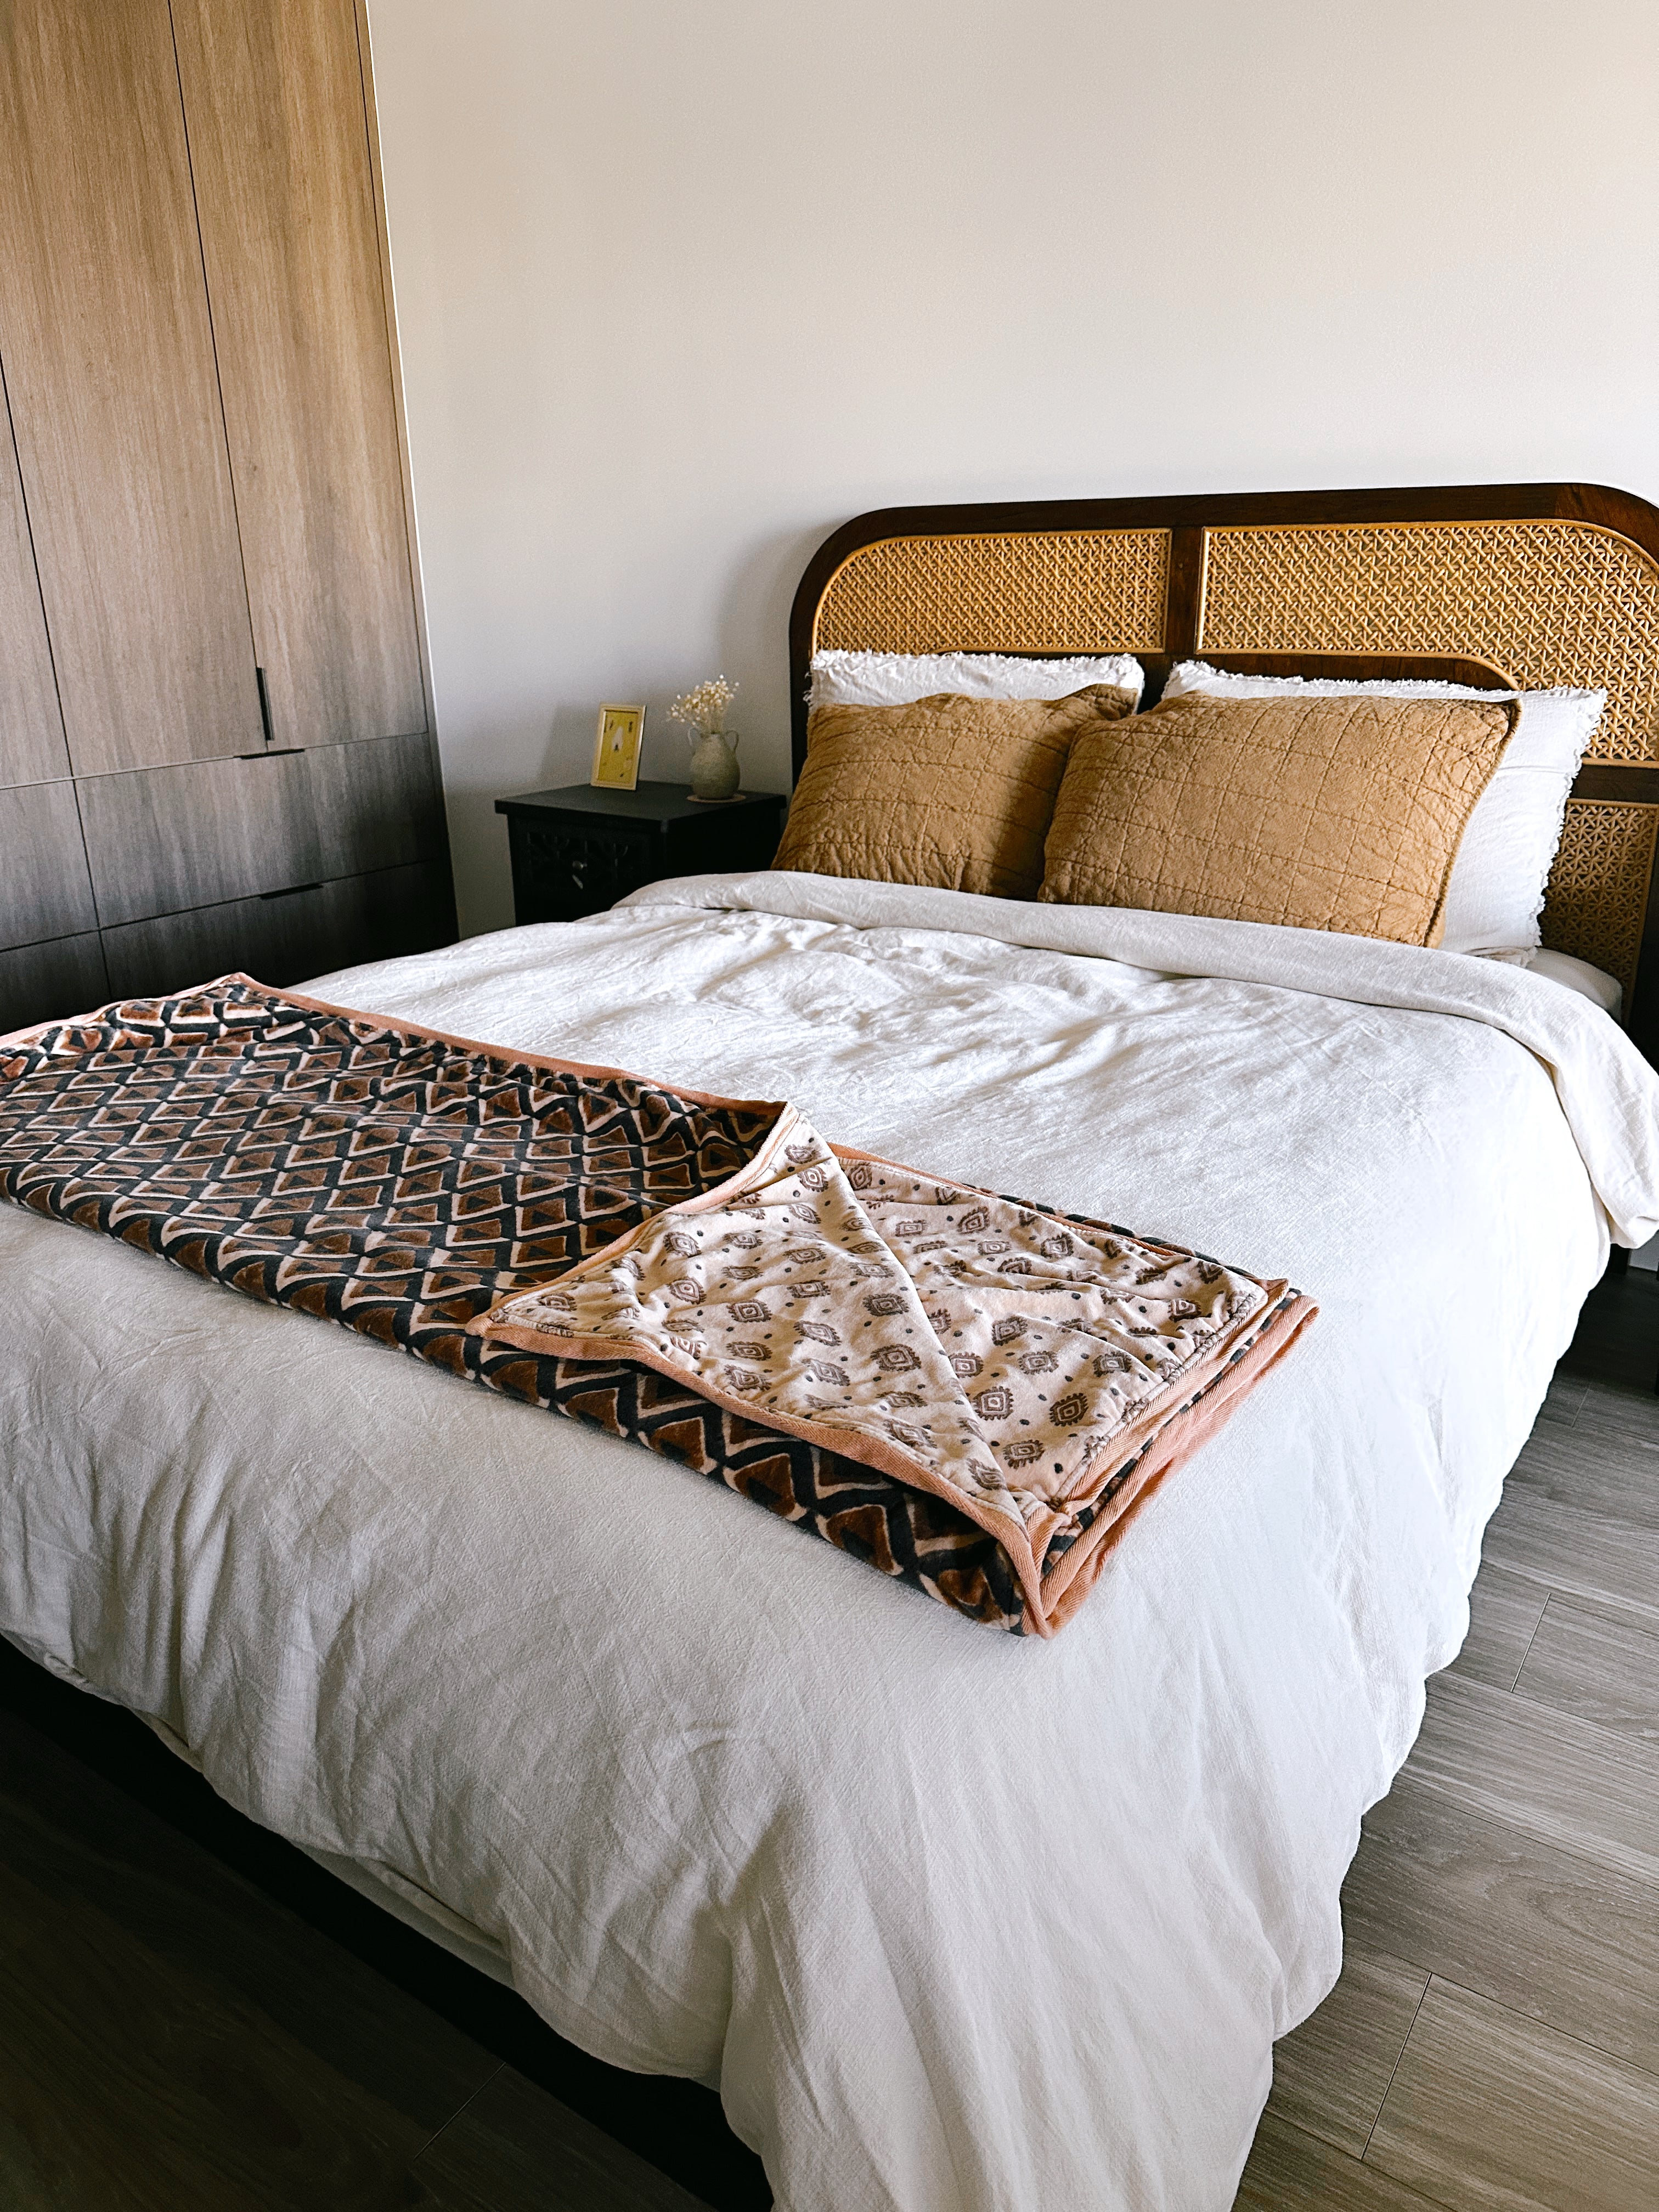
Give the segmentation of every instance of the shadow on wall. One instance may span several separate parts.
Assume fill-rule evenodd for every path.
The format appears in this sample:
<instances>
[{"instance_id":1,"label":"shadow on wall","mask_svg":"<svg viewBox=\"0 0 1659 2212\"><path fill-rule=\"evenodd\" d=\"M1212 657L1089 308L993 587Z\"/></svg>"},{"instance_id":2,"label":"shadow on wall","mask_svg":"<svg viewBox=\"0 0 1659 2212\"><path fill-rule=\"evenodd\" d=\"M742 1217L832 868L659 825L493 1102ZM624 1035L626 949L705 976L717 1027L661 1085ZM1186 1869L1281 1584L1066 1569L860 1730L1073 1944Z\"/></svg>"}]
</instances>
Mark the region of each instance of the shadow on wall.
<instances>
[{"instance_id":1,"label":"shadow on wall","mask_svg":"<svg viewBox=\"0 0 1659 2212\"><path fill-rule=\"evenodd\" d=\"M734 720L744 790L787 792L791 787L787 636L788 616L800 574L817 547L845 518L837 516L811 528L767 534L738 556L721 599L715 641L694 664L678 651L667 666L662 648L642 637L637 665L613 684L609 700L645 702L648 709L641 779L687 784L689 743L667 713L671 700L718 670L739 684ZM494 810L497 797L588 781L599 698L525 704L524 712L460 732L445 747L446 797L462 936L472 936L512 926L514 919L506 823ZM479 785L467 780L464 763L469 757L484 761L516 758L532 764L520 775ZM557 671L550 671L550 690L556 686Z\"/></svg>"}]
</instances>

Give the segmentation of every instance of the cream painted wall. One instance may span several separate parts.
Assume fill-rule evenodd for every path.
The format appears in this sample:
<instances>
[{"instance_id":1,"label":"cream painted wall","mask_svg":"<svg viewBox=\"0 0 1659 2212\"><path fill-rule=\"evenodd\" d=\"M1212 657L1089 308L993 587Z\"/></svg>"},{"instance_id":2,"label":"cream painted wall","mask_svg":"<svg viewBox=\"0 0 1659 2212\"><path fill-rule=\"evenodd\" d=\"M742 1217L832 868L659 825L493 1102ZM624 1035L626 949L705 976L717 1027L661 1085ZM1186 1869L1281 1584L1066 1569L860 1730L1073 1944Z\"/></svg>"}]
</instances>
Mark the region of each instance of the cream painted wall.
<instances>
[{"instance_id":1,"label":"cream painted wall","mask_svg":"<svg viewBox=\"0 0 1659 2212\"><path fill-rule=\"evenodd\" d=\"M370 0L373 50L437 708L465 928L511 921L506 849L495 795L585 778L599 700L647 700L647 775L684 775L684 744L662 713L671 695L718 667L736 680L749 786L787 787L786 614L800 567L827 531L857 510L892 501L1562 477L1610 482L1659 498L1659 13L1650 0Z\"/></svg>"}]
</instances>

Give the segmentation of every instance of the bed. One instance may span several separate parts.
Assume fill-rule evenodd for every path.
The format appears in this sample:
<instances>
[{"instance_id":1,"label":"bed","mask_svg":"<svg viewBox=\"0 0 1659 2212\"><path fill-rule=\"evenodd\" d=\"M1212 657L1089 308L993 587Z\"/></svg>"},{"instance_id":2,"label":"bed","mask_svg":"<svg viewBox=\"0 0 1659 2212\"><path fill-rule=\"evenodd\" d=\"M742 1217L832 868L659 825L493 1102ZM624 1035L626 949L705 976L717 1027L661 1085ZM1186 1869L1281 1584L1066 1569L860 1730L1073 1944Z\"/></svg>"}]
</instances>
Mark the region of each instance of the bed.
<instances>
[{"instance_id":1,"label":"bed","mask_svg":"<svg viewBox=\"0 0 1659 2212\"><path fill-rule=\"evenodd\" d=\"M1271 2080L1272 2043L1317 2005L1340 1969L1339 1890L1364 1808L1386 1791L1420 1723L1425 1681L1461 1644L1483 1528L1609 1247L1659 1229L1659 1085L1642 1054L1659 991L1649 916L1659 773L1648 763L1659 672L1659 512L1583 486L912 510L862 518L829 540L804 577L791 632L795 696L814 647L1138 653L1154 680L1194 651L1227 665L1606 684L1611 704L1571 805L1546 915L1546 940L1620 981L1630 1034L1547 975L1454 954L1234 923L781 873L656 884L590 921L513 931L309 984L334 1005L721 1094L793 1100L836 1140L1274 1268L1318 1297L1319 1325L1138 1516L1077 1618L1052 1642L988 1633L690 1471L92 1236L0 1206L5 1480L0 1490L0 1630L40 1664L144 1716L232 1802L513 1982L562 2033L615 2064L710 2081L789 2212L1013 2212L1058 2204L1206 2212L1229 2205Z\"/></svg>"}]
</instances>

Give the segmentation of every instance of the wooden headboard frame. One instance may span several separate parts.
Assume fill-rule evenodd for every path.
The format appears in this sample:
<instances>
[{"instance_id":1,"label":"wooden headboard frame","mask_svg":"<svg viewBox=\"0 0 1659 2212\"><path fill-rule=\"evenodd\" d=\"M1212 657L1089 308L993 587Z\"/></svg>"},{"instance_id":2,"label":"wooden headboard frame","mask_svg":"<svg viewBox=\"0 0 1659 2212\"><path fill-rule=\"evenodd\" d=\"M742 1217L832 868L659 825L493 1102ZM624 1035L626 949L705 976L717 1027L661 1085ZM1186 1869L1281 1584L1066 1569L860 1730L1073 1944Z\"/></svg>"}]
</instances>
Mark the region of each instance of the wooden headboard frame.
<instances>
[{"instance_id":1,"label":"wooden headboard frame","mask_svg":"<svg viewBox=\"0 0 1659 2212\"><path fill-rule=\"evenodd\" d=\"M805 758L807 665L815 649L994 651L1041 657L1081 653L1133 653L1146 667L1150 704L1176 660L1194 656L1242 672L1438 678L1531 690L1563 684L1606 686L1609 705L1574 788L1542 921L1545 944L1589 960L1625 983L1627 1028L1649 1058L1659 1063L1659 901L1650 896L1659 835L1659 508L1625 491L1583 484L1530 484L1063 501L882 509L854 518L829 538L806 568L791 613L790 648L794 772Z\"/></svg>"}]
</instances>

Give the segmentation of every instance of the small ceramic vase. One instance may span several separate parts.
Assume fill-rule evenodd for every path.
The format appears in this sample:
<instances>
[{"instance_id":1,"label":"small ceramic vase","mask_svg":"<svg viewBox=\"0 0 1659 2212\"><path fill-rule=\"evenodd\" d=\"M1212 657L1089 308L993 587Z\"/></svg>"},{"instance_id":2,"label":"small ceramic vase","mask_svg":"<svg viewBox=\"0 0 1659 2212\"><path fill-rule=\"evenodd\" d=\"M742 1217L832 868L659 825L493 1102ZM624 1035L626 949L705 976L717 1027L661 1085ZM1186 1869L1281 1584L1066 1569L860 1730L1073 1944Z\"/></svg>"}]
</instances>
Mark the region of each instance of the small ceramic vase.
<instances>
[{"instance_id":1,"label":"small ceramic vase","mask_svg":"<svg viewBox=\"0 0 1659 2212\"><path fill-rule=\"evenodd\" d=\"M707 803L731 799L738 791L740 774L737 754L737 737L735 732L724 731L702 732L693 745L690 765L691 797Z\"/></svg>"}]
</instances>

